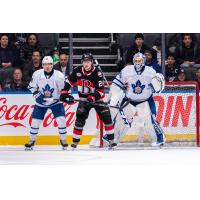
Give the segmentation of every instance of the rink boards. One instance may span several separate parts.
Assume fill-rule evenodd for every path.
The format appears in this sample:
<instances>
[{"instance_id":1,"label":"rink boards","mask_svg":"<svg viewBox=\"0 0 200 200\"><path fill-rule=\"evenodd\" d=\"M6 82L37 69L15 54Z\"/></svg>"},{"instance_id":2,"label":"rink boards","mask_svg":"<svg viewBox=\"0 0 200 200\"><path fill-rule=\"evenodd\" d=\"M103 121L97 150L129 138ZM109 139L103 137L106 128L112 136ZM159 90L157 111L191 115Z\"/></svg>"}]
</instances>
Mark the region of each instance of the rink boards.
<instances>
[{"instance_id":1,"label":"rink boards","mask_svg":"<svg viewBox=\"0 0 200 200\"><path fill-rule=\"evenodd\" d=\"M190 92L182 94L176 93L168 93L162 93L154 97L157 108L157 119L160 123L165 133L168 140L177 140L181 139L191 140L195 140L196 136L196 103L194 94ZM27 141L29 133L29 128L31 121L31 115L34 105L34 100L31 94L27 93L0 93L0 145L17 145L23 144ZM58 134L57 125L50 111L48 111L42 124L41 125L38 137L37 144L49 144L47 145L58 144L59 140ZM95 136L98 131L100 122L94 110L92 109L83 132L84 132L81 141L82 144L88 144L91 139ZM66 121L69 142L71 142L73 127L77 105L77 103L70 106L65 103ZM126 140L133 139L133 140L137 139L137 113L134 113L135 127L130 129L125 139Z\"/></svg>"}]
</instances>

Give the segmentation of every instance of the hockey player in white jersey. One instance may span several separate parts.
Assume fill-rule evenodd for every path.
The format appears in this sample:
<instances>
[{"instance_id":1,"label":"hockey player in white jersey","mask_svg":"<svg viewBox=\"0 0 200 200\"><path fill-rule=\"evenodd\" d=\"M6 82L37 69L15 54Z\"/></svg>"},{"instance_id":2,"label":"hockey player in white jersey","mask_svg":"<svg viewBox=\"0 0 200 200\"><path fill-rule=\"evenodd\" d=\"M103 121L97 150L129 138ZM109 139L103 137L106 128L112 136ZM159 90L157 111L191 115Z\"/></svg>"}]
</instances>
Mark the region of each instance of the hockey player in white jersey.
<instances>
[{"instance_id":1,"label":"hockey player in white jersey","mask_svg":"<svg viewBox=\"0 0 200 200\"><path fill-rule=\"evenodd\" d=\"M164 89L164 85L165 83L163 75L156 73L154 69L145 65L145 58L143 54L139 53L134 55L133 61L134 65L127 65L114 80L110 90L111 95L110 104L123 106L127 101L131 102L122 110L112 109L112 114L114 122L116 128L118 122L116 117L120 115L123 120L123 125L116 131L115 127L115 132L117 135L117 140L120 141L124 134L127 132L134 120L133 115L137 112L140 120L142 120L143 125L144 129L152 139L152 146L159 146L165 144L165 137L163 132L159 124L156 120L156 108L155 103L153 99L153 93L160 92Z\"/></svg>"},{"instance_id":2,"label":"hockey player in white jersey","mask_svg":"<svg viewBox=\"0 0 200 200\"><path fill-rule=\"evenodd\" d=\"M36 103L32 115L32 121L30 129L30 140L25 146L26 149L33 149L39 129L40 124L41 124L48 109L52 111L58 125L59 132L60 138L60 142L64 150L68 146L66 142L66 117L63 104L60 100L60 92L64 87L65 79L62 73L58 71L53 69L53 59L49 56L45 56L42 61L43 69L38 70L33 74L31 82L29 84L28 88L32 93Z\"/></svg>"}]
</instances>

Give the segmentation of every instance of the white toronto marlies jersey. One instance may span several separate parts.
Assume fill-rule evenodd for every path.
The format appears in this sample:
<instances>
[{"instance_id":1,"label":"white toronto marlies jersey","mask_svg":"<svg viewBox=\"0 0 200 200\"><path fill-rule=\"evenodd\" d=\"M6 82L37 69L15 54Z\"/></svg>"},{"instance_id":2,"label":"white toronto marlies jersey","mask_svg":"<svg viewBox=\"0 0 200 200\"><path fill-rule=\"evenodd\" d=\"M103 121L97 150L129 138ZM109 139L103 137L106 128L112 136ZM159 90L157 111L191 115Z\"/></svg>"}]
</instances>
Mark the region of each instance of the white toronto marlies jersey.
<instances>
[{"instance_id":1,"label":"white toronto marlies jersey","mask_svg":"<svg viewBox=\"0 0 200 200\"><path fill-rule=\"evenodd\" d=\"M35 105L46 106L50 106L59 102L60 96L60 91L64 88L65 80L64 76L60 71L56 70L54 70L53 74L49 76L44 74L44 69L39 69L41 70L38 70L33 74L31 82L29 84L28 89L34 94L35 92L39 92L43 94L45 96L43 100L47 101L42 104L35 103L37 104Z\"/></svg>"},{"instance_id":2,"label":"white toronto marlies jersey","mask_svg":"<svg viewBox=\"0 0 200 200\"><path fill-rule=\"evenodd\" d=\"M123 88L124 87L128 88L127 89L126 92L126 96L132 100L136 102L139 102L147 100L152 94L152 90L150 86L148 85L151 83L152 79L156 74L156 72L153 68L146 66L145 65L144 69L141 74L138 74L136 71L134 66L132 65L128 65L121 71L119 75L117 75L113 82L116 85Z\"/></svg>"}]
</instances>

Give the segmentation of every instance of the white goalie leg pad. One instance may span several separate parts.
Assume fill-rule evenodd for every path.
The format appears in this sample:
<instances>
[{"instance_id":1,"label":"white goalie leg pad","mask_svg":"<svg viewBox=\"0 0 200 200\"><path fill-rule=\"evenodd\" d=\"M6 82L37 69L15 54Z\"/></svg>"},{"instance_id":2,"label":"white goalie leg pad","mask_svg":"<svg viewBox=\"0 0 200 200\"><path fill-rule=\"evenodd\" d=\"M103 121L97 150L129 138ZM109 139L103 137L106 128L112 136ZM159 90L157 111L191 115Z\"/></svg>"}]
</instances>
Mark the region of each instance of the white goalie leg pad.
<instances>
[{"instance_id":1,"label":"white goalie leg pad","mask_svg":"<svg viewBox=\"0 0 200 200\"><path fill-rule=\"evenodd\" d=\"M151 113L150 109L149 104L148 102L143 102L145 103L142 103L136 106L137 108L138 113L138 117L142 120L143 120L144 124L144 130L150 137L151 142L155 142L157 139L156 133L155 132L154 127L152 123L151 117Z\"/></svg>"},{"instance_id":2,"label":"white goalie leg pad","mask_svg":"<svg viewBox=\"0 0 200 200\"><path fill-rule=\"evenodd\" d=\"M65 140L66 138L66 132L67 134L66 125L66 118L63 116L59 116L61 117L57 117L56 119L57 125L58 123L58 127L60 138L61 140Z\"/></svg>"},{"instance_id":3,"label":"white goalie leg pad","mask_svg":"<svg viewBox=\"0 0 200 200\"><path fill-rule=\"evenodd\" d=\"M39 127L42 122L42 120L37 119L33 118L32 121L30 129L30 138L31 140L35 140L39 130Z\"/></svg>"},{"instance_id":4,"label":"white goalie leg pad","mask_svg":"<svg viewBox=\"0 0 200 200\"><path fill-rule=\"evenodd\" d=\"M119 111L119 109L112 108L111 110L111 114L114 124L115 141L118 143L119 142L123 139L123 137L127 132L131 126L131 125L133 121L133 116L136 111L136 108L130 104L129 104L122 110L124 111Z\"/></svg>"},{"instance_id":5,"label":"white goalie leg pad","mask_svg":"<svg viewBox=\"0 0 200 200\"><path fill-rule=\"evenodd\" d=\"M138 140L136 140L140 143L143 143L144 141L144 136L145 132L144 127L144 119L140 118L137 114L137 116L134 116L133 122L132 125L132 129L134 132L135 133L138 135Z\"/></svg>"},{"instance_id":6,"label":"white goalie leg pad","mask_svg":"<svg viewBox=\"0 0 200 200\"><path fill-rule=\"evenodd\" d=\"M89 144L90 147L96 148L100 147L100 140L101 142L100 133L100 129L96 129L95 137L91 139L91 140Z\"/></svg>"}]
</instances>

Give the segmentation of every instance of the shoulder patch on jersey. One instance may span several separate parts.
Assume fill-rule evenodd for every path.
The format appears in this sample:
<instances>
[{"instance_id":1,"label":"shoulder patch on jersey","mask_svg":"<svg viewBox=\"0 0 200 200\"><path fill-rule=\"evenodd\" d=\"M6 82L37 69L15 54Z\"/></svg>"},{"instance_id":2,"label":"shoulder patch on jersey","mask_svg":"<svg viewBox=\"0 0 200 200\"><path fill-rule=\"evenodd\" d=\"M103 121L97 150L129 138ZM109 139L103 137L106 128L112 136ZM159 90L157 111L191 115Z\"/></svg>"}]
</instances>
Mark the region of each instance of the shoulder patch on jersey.
<instances>
[{"instance_id":1,"label":"shoulder patch on jersey","mask_svg":"<svg viewBox=\"0 0 200 200\"><path fill-rule=\"evenodd\" d=\"M80 72L76 73L77 78L78 77L81 77L82 76Z\"/></svg>"}]
</instances>

